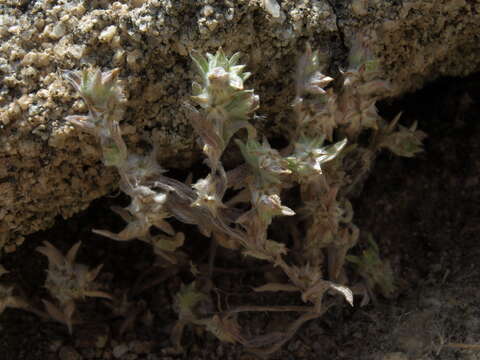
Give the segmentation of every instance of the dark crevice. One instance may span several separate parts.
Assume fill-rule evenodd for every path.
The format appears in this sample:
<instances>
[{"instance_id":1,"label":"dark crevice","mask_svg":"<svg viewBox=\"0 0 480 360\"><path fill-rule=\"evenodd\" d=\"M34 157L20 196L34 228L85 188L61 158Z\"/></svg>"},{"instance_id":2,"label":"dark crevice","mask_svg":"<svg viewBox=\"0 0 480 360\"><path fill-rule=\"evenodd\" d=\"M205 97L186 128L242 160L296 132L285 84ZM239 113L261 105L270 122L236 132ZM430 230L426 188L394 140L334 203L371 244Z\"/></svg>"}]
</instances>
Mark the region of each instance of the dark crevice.
<instances>
[{"instance_id":1,"label":"dark crevice","mask_svg":"<svg viewBox=\"0 0 480 360\"><path fill-rule=\"evenodd\" d=\"M345 40L345 36L343 31L342 30L340 25L339 18L335 4L334 0L327 0L335 16L335 19L337 30L338 35L341 41L342 47L346 50L348 51L348 47Z\"/></svg>"}]
</instances>

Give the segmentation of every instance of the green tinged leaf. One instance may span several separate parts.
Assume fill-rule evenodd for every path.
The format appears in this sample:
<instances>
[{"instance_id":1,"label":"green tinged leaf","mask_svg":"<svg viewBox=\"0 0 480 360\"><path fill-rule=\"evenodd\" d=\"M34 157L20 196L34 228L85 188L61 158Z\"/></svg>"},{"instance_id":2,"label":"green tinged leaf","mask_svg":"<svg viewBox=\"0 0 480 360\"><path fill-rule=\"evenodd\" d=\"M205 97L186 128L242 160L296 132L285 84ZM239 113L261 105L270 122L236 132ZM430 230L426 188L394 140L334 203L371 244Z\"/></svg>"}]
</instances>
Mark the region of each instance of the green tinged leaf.
<instances>
[{"instance_id":1,"label":"green tinged leaf","mask_svg":"<svg viewBox=\"0 0 480 360\"><path fill-rule=\"evenodd\" d=\"M243 340L240 334L240 328L236 320L232 318L221 317L215 314L211 319L202 320L202 324L205 325L207 330L214 335L221 341L231 343L242 342Z\"/></svg>"},{"instance_id":2,"label":"green tinged leaf","mask_svg":"<svg viewBox=\"0 0 480 360\"><path fill-rule=\"evenodd\" d=\"M118 146L114 143L110 143L109 145L102 148L103 150L104 164L107 166L116 166L118 167L122 165L125 161L126 160L124 155Z\"/></svg>"},{"instance_id":3,"label":"green tinged leaf","mask_svg":"<svg viewBox=\"0 0 480 360\"><path fill-rule=\"evenodd\" d=\"M381 140L379 141L378 148L386 148L398 156L409 157L413 157L418 153L423 151L423 140L428 136L423 132L416 129L417 126L415 122L410 128L405 127L400 125L398 126L399 130L395 131L389 126L386 130L386 133L380 135Z\"/></svg>"},{"instance_id":4,"label":"green tinged leaf","mask_svg":"<svg viewBox=\"0 0 480 360\"><path fill-rule=\"evenodd\" d=\"M355 265L359 273L366 281L368 286L372 288L377 285L383 295L387 297L391 295L395 290L393 272L388 261L381 259L378 246L371 235L368 236L368 246L359 256L351 255L347 256L346 259L347 260Z\"/></svg>"},{"instance_id":5,"label":"green tinged leaf","mask_svg":"<svg viewBox=\"0 0 480 360\"><path fill-rule=\"evenodd\" d=\"M263 186L267 186L270 184L278 184L282 182L280 176L291 173L291 172L287 167L286 161L280 155L277 150L271 148L266 138L261 145L256 139L248 139L244 145L238 138L236 142L240 149L245 160L250 166L257 179L261 184Z\"/></svg>"},{"instance_id":6,"label":"green tinged leaf","mask_svg":"<svg viewBox=\"0 0 480 360\"><path fill-rule=\"evenodd\" d=\"M240 52L236 52L230 57L229 62L229 67L231 68L236 67L236 63L237 64L241 56L241 54ZM243 67L246 65L239 65L237 67Z\"/></svg>"},{"instance_id":7,"label":"green tinged leaf","mask_svg":"<svg viewBox=\"0 0 480 360\"><path fill-rule=\"evenodd\" d=\"M194 313L195 308L200 302L200 301L208 299L206 295L197 290L195 282L193 282L188 285L182 284L180 291L177 293L175 302L178 314L180 319L184 319L191 318L195 319L196 317Z\"/></svg>"},{"instance_id":8,"label":"green tinged leaf","mask_svg":"<svg viewBox=\"0 0 480 360\"><path fill-rule=\"evenodd\" d=\"M152 242L155 248L166 251L173 252L184 244L185 237L183 233L178 233L173 237L169 237L161 235L152 240Z\"/></svg>"},{"instance_id":9,"label":"green tinged leaf","mask_svg":"<svg viewBox=\"0 0 480 360\"><path fill-rule=\"evenodd\" d=\"M343 140L328 146L322 147L324 137L310 138L303 136L299 140L295 145L295 149L294 154L286 158L289 169L302 181L306 180L311 181L313 176L322 174L322 164L335 159L345 146L347 142L346 138Z\"/></svg>"},{"instance_id":10,"label":"green tinged leaf","mask_svg":"<svg viewBox=\"0 0 480 360\"><path fill-rule=\"evenodd\" d=\"M195 51L190 52L190 56L194 62L197 67L198 71L199 71L204 79L209 69L209 65L207 59L204 57L199 53Z\"/></svg>"}]
</instances>

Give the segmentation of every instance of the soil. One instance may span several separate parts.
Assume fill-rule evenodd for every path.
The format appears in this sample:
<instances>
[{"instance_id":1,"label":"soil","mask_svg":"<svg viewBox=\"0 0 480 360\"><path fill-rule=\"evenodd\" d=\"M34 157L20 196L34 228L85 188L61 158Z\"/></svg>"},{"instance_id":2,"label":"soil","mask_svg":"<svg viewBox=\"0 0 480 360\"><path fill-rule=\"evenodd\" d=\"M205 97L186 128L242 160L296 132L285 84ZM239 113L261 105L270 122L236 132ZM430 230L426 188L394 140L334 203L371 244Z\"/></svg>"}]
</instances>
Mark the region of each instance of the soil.
<instances>
[{"instance_id":1,"label":"soil","mask_svg":"<svg viewBox=\"0 0 480 360\"><path fill-rule=\"evenodd\" d=\"M296 336L271 358L276 359L360 359L383 360L428 359L480 359L480 280L478 234L480 226L480 125L477 118L480 113L480 74L463 79L451 78L442 79L413 94L379 105L384 117L391 118L401 110L406 124L416 121L429 136L425 143L425 152L413 159L398 158L387 154L381 155L359 198L354 200L355 222L365 234L370 233L378 244L383 258L390 260L395 277L396 291L394 296L388 299L378 295L375 301L363 307L346 305L333 308L322 317L303 326ZM72 336L62 324L40 320L37 316L19 310L7 309L0 318L0 360L60 359L65 360L97 359L148 360L186 359L255 359L254 355L244 352L241 347L223 344L201 329L188 329L183 339L184 353L179 354L174 351L169 336L176 317L171 304L181 282L192 281L188 274L175 274L131 298L129 311L132 321L121 335L124 317L112 311L105 300L89 300L79 306L82 322L76 325ZM109 209L111 205L125 204L129 200L114 195L94 201L88 210L67 220L58 220L52 229L31 235L20 249L2 259L2 264L11 271L1 279L18 284L30 299L47 297L43 284L46 266L46 259L34 250L46 239L63 251L67 251L79 239L83 243L78 260L92 267L100 263L105 264L99 280L107 290L130 289L137 283L140 275L154 260L151 250L141 242L118 243L91 233L91 228L117 230L123 225ZM216 284L232 304L251 301L291 304L297 301L291 296L273 298L243 295L258 284L258 268L247 262L242 270L228 273L219 269L215 279ZM267 323L282 327L292 319L288 316L257 313L239 320L251 332L263 332ZM189 250L199 254L199 258L208 256L209 243L199 236ZM147 282L156 280L154 271L142 277ZM225 262L238 261L226 251L222 258L231 256ZM361 242L353 252L360 252L366 242ZM187 234L194 232L186 226Z\"/></svg>"}]
</instances>

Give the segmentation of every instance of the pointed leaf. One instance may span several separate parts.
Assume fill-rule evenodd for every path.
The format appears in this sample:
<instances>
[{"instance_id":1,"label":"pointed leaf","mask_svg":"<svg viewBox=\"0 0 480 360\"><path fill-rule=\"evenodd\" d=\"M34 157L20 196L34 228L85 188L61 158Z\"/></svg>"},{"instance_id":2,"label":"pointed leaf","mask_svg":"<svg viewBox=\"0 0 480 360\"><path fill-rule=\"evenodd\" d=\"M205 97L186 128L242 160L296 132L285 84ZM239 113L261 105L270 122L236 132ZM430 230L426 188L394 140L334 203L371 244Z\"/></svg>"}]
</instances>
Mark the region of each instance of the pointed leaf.
<instances>
[{"instance_id":1,"label":"pointed leaf","mask_svg":"<svg viewBox=\"0 0 480 360\"><path fill-rule=\"evenodd\" d=\"M202 76L205 77L207 72L208 72L209 67L207 59L204 58L200 53L196 51L191 51L190 56L194 62ZM207 56L209 55L208 53Z\"/></svg>"},{"instance_id":2,"label":"pointed leaf","mask_svg":"<svg viewBox=\"0 0 480 360\"><path fill-rule=\"evenodd\" d=\"M54 320L63 324L67 326L68 329L70 334L72 333L72 324L71 319L67 319L65 313L52 303L46 300L42 300L43 303L47 312L51 317Z\"/></svg>"},{"instance_id":3,"label":"pointed leaf","mask_svg":"<svg viewBox=\"0 0 480 360\"><path fill-rule=\"evenodd\" d=\"M233 70L237 67L236 65L241 56L241 54L240 52L236 52L231 56L229 60L230 68L232 70ZM245 66L243 65L238 65L238 67Z\"/></svg>"},{"instance_id":4,"label":"pointed leaf","mask_svg":"<svg viewBox=\"0 0 480 360\"><path fill-rule=\"evenodd\" d=\"M0 264L0 277L7 273L9 273L9 271L4 268L3 265Z\"/></svg>"},{"instance_id":5,"label":"pointed leaf","mask_svg":"<svg viewBox=\"0 0 480 360\"><path fill-rule=\"evenodd\" d=\"M69 263L73 264L75 261L77 253L81 245L81 241L78 241L77 243L72 246L72 247L68 252L65 258Z\"/></svg>"},{"instance_id":6,"label":"pointed leaf","mask_svg":"<svg viewBox=\"0 0 480 360\"><path fill-rule=\"evenodd\" d=\"M101 264L92 270L88 271L86 278L87 282L90 282L96 279L96 278L103 267L103 264Z\"/></svg>"},{"instance_id":7,"label":"pointed leaf","mask_svg":"<svg viewBox=\"0 0 480 360\"><path fill-rule=\"evenodd\" d=\"M43 242L44 246L38 247L35 251L39 252L44 255L48 258L50 264L57 265L55 266L61 267L64 265L65 261L63 254L58 251L50 242L46 241Z\"/></svg>"},{"instance_id":8,"label":"pointed leaf","mask_svg":"<svg viewBox=\"0 0 480 360\"><path fill-rule=\"evenodd\" d=\"M348 287L330 282L330 288L343 295L347 302L353 307L353 293Z\"/></svg>"},{"instance_id":9,"label":"pointed leaf","mask_svg":"<svg viewBox=\"0 0 480 360\"><path fill-rule=\"evenodd\" d=\"M103 291L93 290L89 291L86 291L85 294L86 297L95 297L102 298L110 300L113 300L112 296L109 294Z\"/></svg>"}]
</instances>

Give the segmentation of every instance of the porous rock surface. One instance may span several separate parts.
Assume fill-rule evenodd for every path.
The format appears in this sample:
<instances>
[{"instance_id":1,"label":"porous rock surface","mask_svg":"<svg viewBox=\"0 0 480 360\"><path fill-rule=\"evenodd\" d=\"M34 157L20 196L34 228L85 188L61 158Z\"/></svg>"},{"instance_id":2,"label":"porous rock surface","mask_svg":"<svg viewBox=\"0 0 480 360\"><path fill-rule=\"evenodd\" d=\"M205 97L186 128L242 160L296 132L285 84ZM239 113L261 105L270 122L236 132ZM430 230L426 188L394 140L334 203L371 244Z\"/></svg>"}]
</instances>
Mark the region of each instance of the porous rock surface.
<instances>
[{"instance_id":1,"label":"porous rock surface","mask_svg":"<svg viewBox=\"0 0 480 360\"><path fill-rule=\"evenodd\" d=\"M0 248L13 252L25 235L50 226L58 215L66 218L88 206L92 200L106 194L115 187L115 172L102 166L98 147L92 137L81 133L65 122L64 116L85 112L84 104L61 76L61 71L96 66L103 69L120 68L128 102L122 129L130 148L138 152L147 151L149 142L160 144L159 160L164 166L185 168L201 159L181 104L188 99L191 80L196 76L189 57L190 50L213 51L222 46L226 53L242 52L248 69L255 74L248 83L260 95L262 120L257 125L265 132L276 132L289 115L289 104L294 92L292 79L295 63L307 40L326 54L333 68L343 65L353 38L360 32L368 37L372 49L383 65L386 77L394 83L396 95L419 88L426 82L445 75L463 76L475 71L479 65L480 4L476 1L460 0L401 1L396 0L181 0L1 0L0 5Z\"/></svg>"}]
</instances>

